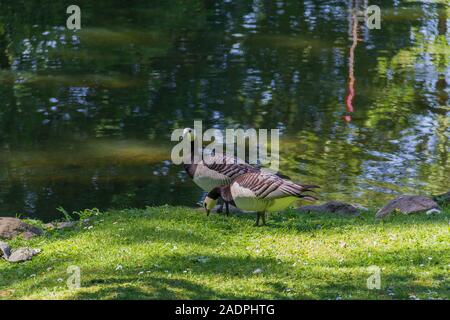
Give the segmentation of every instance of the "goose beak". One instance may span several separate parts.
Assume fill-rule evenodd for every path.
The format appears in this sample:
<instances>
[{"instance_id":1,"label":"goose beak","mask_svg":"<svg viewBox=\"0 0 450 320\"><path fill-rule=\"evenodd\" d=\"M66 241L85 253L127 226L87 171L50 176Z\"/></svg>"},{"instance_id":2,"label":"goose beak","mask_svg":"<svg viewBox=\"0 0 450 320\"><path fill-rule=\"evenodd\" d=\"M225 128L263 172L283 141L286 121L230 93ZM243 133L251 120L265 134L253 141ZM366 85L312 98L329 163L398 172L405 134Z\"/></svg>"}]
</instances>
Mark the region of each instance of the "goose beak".
<instances>
[{"instance_id":1,"label":"goose beak","mask_svg":"<svg viewBox=\"0 0 450 320\"><path fill-rule=\"evenodd\" d=\"M205 210L207 216L209 216L210 212L210 209L208 209L206 201L205 203L204 201L201 205Z\"/></svg>"}]
</instances>

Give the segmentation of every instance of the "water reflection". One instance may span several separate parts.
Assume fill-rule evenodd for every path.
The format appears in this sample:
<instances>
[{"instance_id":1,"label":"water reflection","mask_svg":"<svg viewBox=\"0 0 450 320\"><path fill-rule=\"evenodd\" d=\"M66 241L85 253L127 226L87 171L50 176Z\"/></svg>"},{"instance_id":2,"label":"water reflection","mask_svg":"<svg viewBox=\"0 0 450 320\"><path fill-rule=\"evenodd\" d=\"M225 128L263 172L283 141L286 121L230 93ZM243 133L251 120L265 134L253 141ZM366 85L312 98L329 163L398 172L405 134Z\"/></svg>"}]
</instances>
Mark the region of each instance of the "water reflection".
<instances>
[{"instance_id":1,"label":"water reflection","mask_svg":"<svg viewBox=\"0 0 450 320\"><path fill-rule=\"evenodd\" d=\"M0 214L24 213L49 219L57 215L56 207L62 206L69 210L91 207L138 207L163 203L193 205L202 194L178 167L169 162L171 129L192 125L195 119L202 119L206 127L280 128L282 133L281 169L295 179L323 185L321 198L350 200L369 205L377 204L399 192L434 193L448 191L450 168L448 156L449 136L450 55L449 8L445 1L382 1L382 30L368 30L348 13L353 1L255 1L245 2L192 0L181 3L168 1L126 4L119 1L80 1L83 14L82 30L75 32L65 30L65 6L51 2L1 2L0 27ZM344 110L352 111L350 123L343 122Z\"/></svg>"},{"instance_id":2,"label":"water reflection","mask_svg":"<svg viewBox=\"0 0 450 320\"><path fill-rule=\"evenodd\" d=\"M359 8L359 1L351 1L351 6L349 12L349 25L350 23L349 31L349 35L351 39L352 43L349 52L348 62L349 66L348 77L348 93L345 101L346 103L346 110L347 112L344 116L344 120L349 123L352 119L352 115L350 114L354 112L353 101L355 94L355 79L354 72L355 54L355 50L357 46L358 42L358 18L359 20L358 14L365 8Z\"/></svg>"}]
</instances>

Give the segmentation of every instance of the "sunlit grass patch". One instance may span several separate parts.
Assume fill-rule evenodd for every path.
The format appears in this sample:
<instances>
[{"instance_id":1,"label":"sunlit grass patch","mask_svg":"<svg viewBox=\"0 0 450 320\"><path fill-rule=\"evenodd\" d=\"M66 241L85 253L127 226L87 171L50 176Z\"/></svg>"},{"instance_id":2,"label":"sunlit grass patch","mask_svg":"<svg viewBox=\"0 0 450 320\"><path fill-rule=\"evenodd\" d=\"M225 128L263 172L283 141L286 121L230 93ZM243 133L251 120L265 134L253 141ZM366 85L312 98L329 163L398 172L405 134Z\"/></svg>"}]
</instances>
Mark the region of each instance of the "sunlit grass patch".
<instances>
[{"instance_id":1,"label":"sunlit grass patch","mask_svg":"<svg viewBox=\"0 0 450 320\"><path fill-rule=\"evenodd\" d=\"M385 221L376 221L372 211L357 218L340 217L327 214L300 214L292 210L277 214L272 214L266 227L253 228L254 218L251 214L236 215L229 218L219 215L205 216L202 211L179 207L162 206L138 210L109 211L92 216L87 224L81 224L73 230L50 231L43 237L29 241L15 240L10 243L14 247L25 245L42 248L42 253L26 263L14 264L0 261L0 299L21 298L92 299L176 299L180 298L203 299L221 298L272 299L448 299L450 255L448 248L450 241L449 229L450 211L436 215L394 216ZM78 266L81 271L81 289L70 290L66 283L70 275L67 271L68 266ZM370 265L381 269L381 289L367 289Z\"/></svg>"}]
</instances>

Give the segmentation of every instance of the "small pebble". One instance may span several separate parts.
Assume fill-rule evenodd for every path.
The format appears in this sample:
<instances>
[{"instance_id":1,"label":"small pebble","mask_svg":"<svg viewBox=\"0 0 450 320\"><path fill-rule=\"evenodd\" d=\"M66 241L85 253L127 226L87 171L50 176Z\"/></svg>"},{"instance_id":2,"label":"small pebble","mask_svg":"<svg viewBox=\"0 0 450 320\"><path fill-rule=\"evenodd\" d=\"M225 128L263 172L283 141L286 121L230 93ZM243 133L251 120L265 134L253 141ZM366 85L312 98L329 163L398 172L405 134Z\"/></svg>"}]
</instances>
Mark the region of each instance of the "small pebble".
<instances>
[{"instance_id":1,"label":"small pebble","mask_svg":"<svg viewBox=\"0 0 450 320\"><path fill-rule=\"evenodd\" d=\"M254 274L260 274L264 271L260 268L258 268L254 270L253 273Z\"/></svg>"}]
</instances>

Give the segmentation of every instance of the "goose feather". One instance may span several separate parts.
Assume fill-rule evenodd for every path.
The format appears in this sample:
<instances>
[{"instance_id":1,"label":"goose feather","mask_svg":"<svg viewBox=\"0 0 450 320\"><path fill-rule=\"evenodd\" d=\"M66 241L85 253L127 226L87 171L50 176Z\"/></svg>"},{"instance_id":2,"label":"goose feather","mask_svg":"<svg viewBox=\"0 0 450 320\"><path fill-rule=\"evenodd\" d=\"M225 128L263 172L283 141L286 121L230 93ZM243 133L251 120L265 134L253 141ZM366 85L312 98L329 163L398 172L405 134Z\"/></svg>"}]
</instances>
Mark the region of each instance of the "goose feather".
<instances>
[{"instance_id":1,"label":"goose feather","mask_svg":"<svg viewBox=\"0 0 450 320\"><path fill-rule=\"evenodd\" d=\"M240 209L248 211L278 211L283 209L299 198L315 199L314 196L302 194L314 188L318 188L318 186L312 185L303 185L297 184L289 180L284 179L274 174L260 171L247 173L240 176L233 180L229 187L233 199L235 203Z\"/></svg>"}]
</instances>

